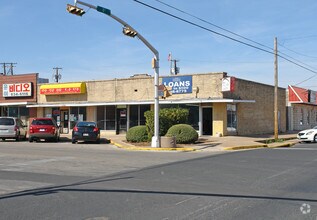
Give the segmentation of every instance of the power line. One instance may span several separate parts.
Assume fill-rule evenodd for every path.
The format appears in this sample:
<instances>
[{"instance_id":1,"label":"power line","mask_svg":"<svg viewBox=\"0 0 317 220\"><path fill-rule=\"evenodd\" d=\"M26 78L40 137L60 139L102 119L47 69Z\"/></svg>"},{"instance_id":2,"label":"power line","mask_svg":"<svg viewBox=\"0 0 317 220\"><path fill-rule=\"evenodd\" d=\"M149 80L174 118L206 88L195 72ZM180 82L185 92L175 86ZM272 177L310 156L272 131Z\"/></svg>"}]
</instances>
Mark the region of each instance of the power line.
<instances>
[{"instance_id":1,"label":"power line","mask_svg":"<svg viewBox=\"0 0 317 220\"><path fill-rule=\"evenodd\" d=\"M152 9L169 16L182 21L189 24L197 27L215 34L226 38L228 39L239 43L262 51L274 55L274 52L272 51L267 50L242 41L226 35L210 29L195 23L187 20L178 16L172 14L150 5L145 3L138 0L132 0L140 4ZM287 56L295 60L295 59L283 53L286 56L279 55L278 56L283 59L293 64L306 70L314 73L314 76L310 77L307 79L297 84L296 85L300 84L316 76L317 75L317 71L311 69L304 66L304 65L308 66L307 64L301 65L303 64L299 64L294 61L290 60L291 59L284 57ZM262 46L267 47L267 46L261 44L254 41L254 43L258 44ZM204 20L197 17L197 16L193 16L200 20ZM240 36L233 32L232 31L236 36ZM176 9L176 8L172 6L169 7L172 7ZM228 30L221 28L222 29L228 31ZM246 38L244 38L248 40L250 39ZM208 23L210 22L204 21ZM166 5L170 6L167 4L166 4ZM210 23L210 24L214 25L211 23ZM155 0L158 1L160 0Z\"/></svg>"},{"instance_id":2,"label":"power line","mask_svg":"<svg viewBox=\"0 0 317 220\"><path fill-rule=\"evenodd\" d=\"M280 44L278 45L298 55L303 56L310 58L312 58L317 59L317 57L306 55L298 52L289 48L284 46L285 45Z\"/></svg>"},{"instance_id":3,"label":"power line","mask_svg":"<svg viewBox=\"0 0 317 220\"><path fill-rule=\"evenodd\" d=\"M215 34L226 38L239 43L265 52L272 54L274 54L274 52L273 51L269 51L253 45L242 41L226 35L210 29L195 23L182 18L157 8L147 4L138 0L132 0L136 2L152 9L160 12L174 18L182 21L189 24L205 30Z\"/></svg>"},{"instance_id":4,"label":"power line","mask_svg":"<svg viewBox=\"0 0 317 220\"><path fill-rule=\"evenodd\" d=\"M310 38L317 38L317 35L310 35L306 36L302 36L290 38L284 39L284 41L297 40L305 39Z\"/></svg>"},{"instance_id":5,"label":"power line","mask_svg":"<svg viewBox=\"0 0 317 220\"><path fill-rule=\"evenodd\" d=\"M251 39L238 34L229 30L219 26L206 20L192 14L180 9L175 7L160 0L154 0L162 4L180 12L190 16L203 22L208 24L225 31L229 33L256 44L269 49L272 50L273 50L272 48L260 43L255 41ZM279 52L280 54L284 54L284 56L286 56L304 65L313 69L315 68L313 67L308 65L286 54L280 51ZM279 55L277 56L279 56L284 59L285 59L285 58ZM281 45L281 46L285 48L285 47ZM298 64L292 63L296 65ZM289 60L286 59L288 62ZM301 65L300 67L302 67Z\"/></svg>"},{"instance_id":6,"label":"power line","mask_svg":"<svg viewBox=\"0 0 317 220\"><path fill-rule=\"evenodd\" d=\"M249 38L243 36L234 32L224 28L211 22L194 15L187 12L183 10L177 8L160 0L154 0L162 4L180 12L196 19L203 22L213 26L217 28L227 32L231 34L239 37L245 40L247 40L251 42L266 48L272 50L273 50L273 48L260 43L253 40Z\"/></svg>"}]
</instances>

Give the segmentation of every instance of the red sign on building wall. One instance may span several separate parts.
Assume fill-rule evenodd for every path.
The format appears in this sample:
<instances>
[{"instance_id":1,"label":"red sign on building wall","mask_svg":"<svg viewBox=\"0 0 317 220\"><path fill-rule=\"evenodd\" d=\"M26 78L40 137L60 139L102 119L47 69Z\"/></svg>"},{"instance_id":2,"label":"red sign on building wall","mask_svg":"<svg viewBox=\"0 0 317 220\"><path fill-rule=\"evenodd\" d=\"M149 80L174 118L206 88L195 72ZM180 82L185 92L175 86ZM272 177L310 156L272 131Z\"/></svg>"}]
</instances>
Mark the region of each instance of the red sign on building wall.
<instances>
[{"instance_id":1,"label":"red sign on building wall","mask_svg":"<svg viewBox=\"0 0 317 220\"><path fill-rule=\"evenodd\" d=\"M31 82L29 83L21 83L7 84L3 84L3 97L28 97L32 96L32 84Z\"/></svg>"}]
</instances>

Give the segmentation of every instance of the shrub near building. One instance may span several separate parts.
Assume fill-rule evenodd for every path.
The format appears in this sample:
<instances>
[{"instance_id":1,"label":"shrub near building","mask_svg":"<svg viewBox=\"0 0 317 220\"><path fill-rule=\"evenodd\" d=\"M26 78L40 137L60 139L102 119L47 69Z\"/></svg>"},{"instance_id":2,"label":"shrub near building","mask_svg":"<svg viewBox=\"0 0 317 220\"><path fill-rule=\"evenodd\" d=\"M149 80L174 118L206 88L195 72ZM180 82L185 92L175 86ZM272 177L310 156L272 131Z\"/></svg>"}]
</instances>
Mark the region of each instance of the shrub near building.
<instances>
[{"instance_id":1,"label":"shrub near building","mask_svg":"<svg viewBox=\"0 0 317 220\"><path fill-rule=\"evenodd\" d=\"M166 135L167 137L171 137L175 136L176 140L176 143L181 144L186 144L195 143L198 139L198 135L195 129L191 126L187 124L177 124L179 125L175 125L169 128Z\"/></svg>"},{"instance_id":2,"label":"shrub near building","mask_svg":"<svg viewBox=\"0 0 317 220\"><path fill-rule=\"evenodd\" d=\"M170 127L177 124L186 124L188 121L189 111L188 109L178 108L165 108L160 110L159 115L159 134L160 136L164 136ZM151 110L144 113L144 115L146 119L146 128L148 133L149 139L150 141L153 135L154 137L154 111Z\"/></svg>"},{"instance_id":3,"label":"shrub near building","mask_svg":"<svg viewBox=\"0 0 317 220\"><path fill-rule=\"evenodd\" d=\"M141 126L137 126L130 128L127 132L126 136L126 140L129 142L144 142L148 141L148 136L147 132L146 127L145 125Z\"/></svg>"}]
</instances>

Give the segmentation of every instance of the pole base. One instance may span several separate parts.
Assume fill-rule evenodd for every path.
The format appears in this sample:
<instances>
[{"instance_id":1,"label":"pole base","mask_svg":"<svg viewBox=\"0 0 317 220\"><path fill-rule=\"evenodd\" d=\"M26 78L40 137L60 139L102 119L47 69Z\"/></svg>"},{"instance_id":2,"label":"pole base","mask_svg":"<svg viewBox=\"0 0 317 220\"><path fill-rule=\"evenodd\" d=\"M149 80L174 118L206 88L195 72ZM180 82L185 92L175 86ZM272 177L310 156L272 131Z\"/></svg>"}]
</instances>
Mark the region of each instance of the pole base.
<instances>
[{"instance_id":1,"label":"pole base","mask_svg":"<svg viewBox=\"0 0 317 220\"><path fill-rule=\"evenodd\" d=\"M151 142L151 147L154 148L160 148L160 138L157 136L153 136Z\"/></svg>"}]
</instances>

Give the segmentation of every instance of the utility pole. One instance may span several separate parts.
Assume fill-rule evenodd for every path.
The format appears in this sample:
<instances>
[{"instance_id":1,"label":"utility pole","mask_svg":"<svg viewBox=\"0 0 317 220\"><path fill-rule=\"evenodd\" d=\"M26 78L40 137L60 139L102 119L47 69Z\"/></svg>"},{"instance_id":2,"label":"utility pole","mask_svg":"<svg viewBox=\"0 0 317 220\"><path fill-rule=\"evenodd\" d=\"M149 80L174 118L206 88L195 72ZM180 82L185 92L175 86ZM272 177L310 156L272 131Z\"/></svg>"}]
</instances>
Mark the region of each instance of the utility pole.
<instances>
[{"instance_id":1,"label":"utility pole","mask_svg":"<svg viewBox=\"0 0 317 220\"><path fill-rule=\"evenodd\" d=\"M274 138L276 142L278 139L278 56L277 43L277 39L275 36L274 43L274 58L275 56L274 63L274 86L275 84L274 91Z\"/></svg>"},{"instance_id":2,"label":"utility pole","mask_svg":"<svg viewBox=\"0 0 317 220\"><path fill-rule=\"evenodd\" d=\"M169 62L170 60L170 74L173 75L177 75L179 72L179 67L177 67L177 62L178 62L180 61L172 58L172 53L169 53L168 60Z\"/></svg>"},{"instance_id":3,"label":"utility pole","mask_svg":"<svg viewBox=\"0 0 317 220\"><path fill-rule=\"evenodd\" d=\"M55 74L53 76L54 81L58 83L62 76L63 75L59 74L59 70L63 69L62 68L56 67L52 69L56 70Z\"/></svg>"},{"instance_id":4,"label":"utility pole","mask_svg":"<svg viewBox=\"0 0 317 220\"><path fill-rule=\"evenodd\" d=\"M13 65L18 63L7 63L3 62L5 63L0 63L1 64L3 65L3 72L4 70L3 75L9 75L9 72L12 76L13 74L13 69L15 66ZM7 69L5 68L9 67L9 68L8 72Z\"/></svg>"}]
</instances>

